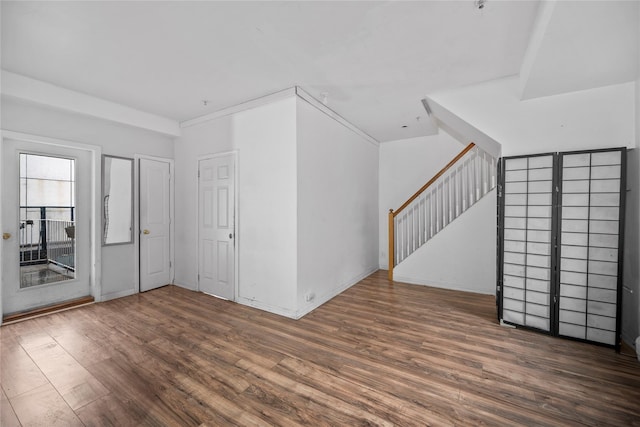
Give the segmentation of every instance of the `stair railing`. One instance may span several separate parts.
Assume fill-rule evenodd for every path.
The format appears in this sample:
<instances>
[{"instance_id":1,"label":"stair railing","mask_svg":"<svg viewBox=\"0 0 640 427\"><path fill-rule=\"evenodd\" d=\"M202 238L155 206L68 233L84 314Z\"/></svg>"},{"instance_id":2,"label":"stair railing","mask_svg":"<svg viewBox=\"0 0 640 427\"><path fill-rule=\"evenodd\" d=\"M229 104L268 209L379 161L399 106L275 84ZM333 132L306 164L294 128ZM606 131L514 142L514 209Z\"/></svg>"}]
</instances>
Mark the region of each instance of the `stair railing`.
<instances>
[{"instance_id":1,"label":"stair railing","mask_svg":"<svg viewBox=\"0 0 640 427\"><path fill-rule=\"evenodd\" d=\"M480 199L496 186L496 159L471 142L461 152L395 211L391 208L388 215L389 235L388 251L389 255L389 263L388 274L389 280L393 280L393 269L397 265Z\"/></svg>"}]
</instances>

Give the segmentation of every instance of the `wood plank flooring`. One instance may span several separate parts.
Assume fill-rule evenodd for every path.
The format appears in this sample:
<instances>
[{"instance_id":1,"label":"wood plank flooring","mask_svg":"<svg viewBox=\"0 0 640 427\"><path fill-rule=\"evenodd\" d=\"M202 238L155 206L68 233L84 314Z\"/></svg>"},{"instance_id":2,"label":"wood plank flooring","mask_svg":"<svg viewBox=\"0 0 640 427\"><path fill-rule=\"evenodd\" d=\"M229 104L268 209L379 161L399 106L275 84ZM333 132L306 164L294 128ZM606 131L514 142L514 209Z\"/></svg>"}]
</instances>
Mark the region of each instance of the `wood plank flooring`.
<instances>
[{"instance_id":1,"label":"wood plank flooring","mask_svg":"<svg viewBox=\"0 0 640 427\"><path fill-rule=\"evenodd\" d=\"M116 300L83 307L1 327L0 426L130 426L315 425L509 425L539 426L578 425L640 425L640 364L632 354L616 354L612 349L501 327L496 322L494 297L390 282L380 270L300 320L295 321L172 286Z\"/></svg>"}]
</instances>

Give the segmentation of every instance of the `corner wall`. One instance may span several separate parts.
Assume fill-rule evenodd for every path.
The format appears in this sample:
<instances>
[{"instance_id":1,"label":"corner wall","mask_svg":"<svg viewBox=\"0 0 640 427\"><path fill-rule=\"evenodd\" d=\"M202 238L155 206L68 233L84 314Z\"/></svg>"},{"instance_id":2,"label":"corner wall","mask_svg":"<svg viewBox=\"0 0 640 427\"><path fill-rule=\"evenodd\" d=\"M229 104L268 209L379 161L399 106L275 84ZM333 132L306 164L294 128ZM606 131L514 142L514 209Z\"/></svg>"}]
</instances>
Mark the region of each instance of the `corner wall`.
<instances>
[{"instance_id":1,"label":"corner wall","mask_svg":"<svg viewBox=\"0 0 640 427\"><path fill-rule=\"evenodd\" d=\"M238 302L294 318L297 311L297 192L296 135L296 98L292 97L236 114L232 119L233 127L234 146L238 151L238 187L239 199L237 227L239 250L239 289Z\"/></svg>"},{"instance_id":2,"label":"corner wall","mask_svg":"<svg viewBox=\"0 0 640 427\"><path fill-rule=\"evenodd\" d=\"M305 314L378 269L377 255L378 235L378 146L362 137L300 98L297 101L297 168L298 254L298 317Z\"/></svg>"},{"instance_id":3,"label":"corner wall","mask_svg":"<svg viewBox=\"0 0 640 427\"><path fill-rule=\"evenodd\" d=\"M182 135L175 143L176 181L176 284L197 291L198 257L197 249L198 233L197 215L198 183L197 171L199 158L233 150L237 151L238 187L239 198L236 216L236 243L239 247L238 272L238 302L294 318L296 311L296 137L296 100L294 96L183 128Z\"/></svg>"},{"instance_id":4,"label":"corner wall","mask_svg":"<svg viewBox=\"0 0 640 427\"><path fill-rule=\"evenodd\" d=\"M197 173L198 159L208 155L235 150L238 154L238 204L236 238L239 254L237 302L293 318L300 317L377 269L378 147L299 97L293 96L183 128L183 135L175 144L176 178L176 283L197 291Z\"/></svg>"}]
</instances>

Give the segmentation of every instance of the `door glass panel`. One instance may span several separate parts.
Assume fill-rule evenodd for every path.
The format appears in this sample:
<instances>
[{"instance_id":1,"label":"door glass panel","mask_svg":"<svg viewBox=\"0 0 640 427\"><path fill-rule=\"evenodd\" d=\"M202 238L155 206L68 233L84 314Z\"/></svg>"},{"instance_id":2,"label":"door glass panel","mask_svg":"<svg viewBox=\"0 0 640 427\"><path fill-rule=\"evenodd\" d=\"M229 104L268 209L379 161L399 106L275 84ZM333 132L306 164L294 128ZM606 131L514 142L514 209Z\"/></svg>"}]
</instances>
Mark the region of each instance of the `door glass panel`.
<instances>
[{"instance_id":1,"label":"door glass panel","mask_svg":"<svg viewBox=\"0 0 640 427\"><path fill-rule=\"evenodd\" d=\"M74 190L75 184L74 175L75 159L20 153L20 162L19 253L20 271L20 288L26 288L68 280L76 277L75 258L75 209Z\"/></svg>"}]
</instances>

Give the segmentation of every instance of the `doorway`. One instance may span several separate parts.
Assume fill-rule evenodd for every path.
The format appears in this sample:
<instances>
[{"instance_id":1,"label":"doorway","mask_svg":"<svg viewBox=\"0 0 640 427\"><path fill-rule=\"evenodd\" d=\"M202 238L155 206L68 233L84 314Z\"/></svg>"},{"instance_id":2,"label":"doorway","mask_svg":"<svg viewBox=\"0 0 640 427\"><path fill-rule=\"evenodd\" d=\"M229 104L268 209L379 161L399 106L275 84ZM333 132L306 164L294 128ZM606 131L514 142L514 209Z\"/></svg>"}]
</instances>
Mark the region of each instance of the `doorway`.
<instances>
[{"instance_id":1,"label":"doorway","mask_svg":"<svg viewBox=\"0 0 640 427\"><path fill-rule=\"evenodd\" d=\"M174 200L172 175L173 161L166 159L140 157L138 166L139 186L138 184L139 204L139 288L141 292L146 291L173 283L173 227L172 216Z\"/></svg>"},{"instance_id":2,"label":"doorway","mask_svg":"<svg viewBox=\"0 0 640 427\"><path fill-rule=\"evenodd\" d=\"M236 257L237 253L236 236L236 189L235 185L236 157L235 153L229 153L199 160L198 167L198 276L199 290L205 293L229 300L235 300L236 290Z\"/></svg>"},{"instance_id":3,"label":"doorway","mask_svg":"<svg viewBox=\"0 0 640 427\"><path fill-rule=\"evenodd\" d=\"M92 181L94 151L88 149L5 137L2 142L3 193L2 198L3 241L2 272L2 313L6 316L92 295L93 272L92 265L95 250L92 223L94 192Z\"/></svg>"}]
</instances>

